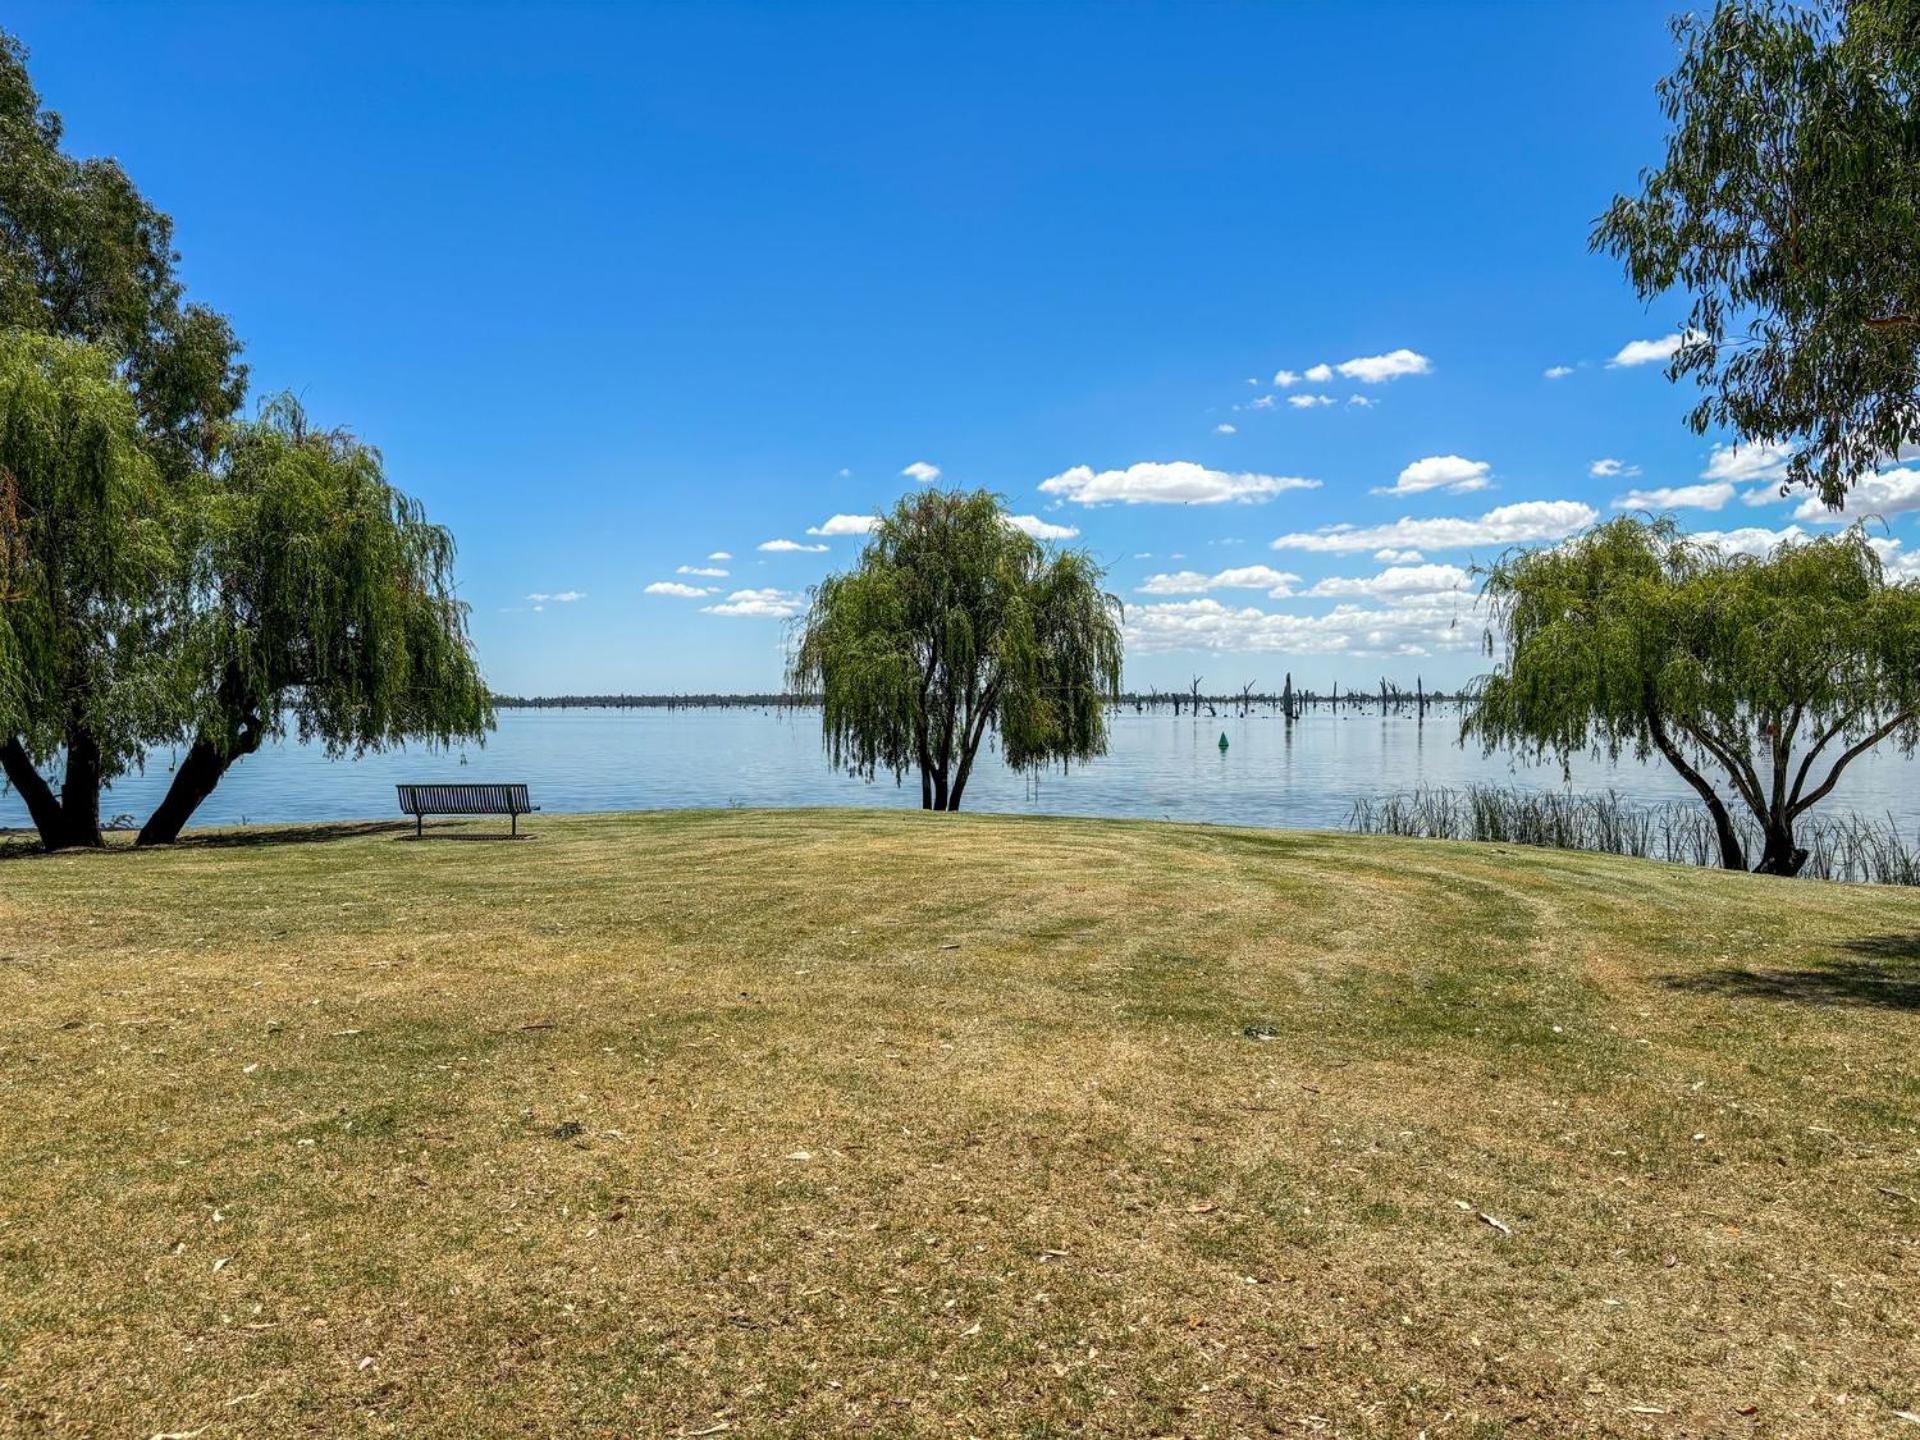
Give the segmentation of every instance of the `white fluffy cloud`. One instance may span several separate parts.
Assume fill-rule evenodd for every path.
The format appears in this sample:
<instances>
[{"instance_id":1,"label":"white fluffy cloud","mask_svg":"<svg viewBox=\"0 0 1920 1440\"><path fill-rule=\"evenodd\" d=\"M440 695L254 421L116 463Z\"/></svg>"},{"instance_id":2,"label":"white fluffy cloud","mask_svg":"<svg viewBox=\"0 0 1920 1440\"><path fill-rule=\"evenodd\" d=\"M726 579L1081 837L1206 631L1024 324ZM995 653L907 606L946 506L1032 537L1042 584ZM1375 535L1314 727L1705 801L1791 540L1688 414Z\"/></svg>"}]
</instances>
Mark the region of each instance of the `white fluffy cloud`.
<instances>
[{"instance_id":1,"label":"white fluffy cloud","mask_svg":"<svg viewBox=\"0 0 1920 1440\"><path fill-rule=\"evenodd\" d=\"M1440 550L1560 540L1593 523L1598 513L1585 503L1570 501L1527 501L1494 508L1477 518L1449 517L1426 519L1403 518L1385 525L1362 527L1345 524L1323 527L1317 531L1284 535L1271 542L1274 549L1337 553L1370 551L1382 548Z\"/></svg>"},{"instance_id":2,"label":"white fluffy cloud","mask_svg":"<svg viewBox=\"0 0 1920 1440\"><path fill-rule=\"evenodd\" d=\"M1699 543L1716 548L1729 555L1738 554L1763 558L1779 545L1807 538L1808 533L1796 525L1790 525L1777 531L1758 527L1746 527L1723 531L1694 532L1688 537Z\"/></svg>"},{"instance_id":3,"label":"white fluffy cloud","mask_svg":"<svg viewBox=\"0 0 1920 1440\"><path fill-rule=\"evenodd\" d=\"M675 570L678 574L712 578L725 578L729 572L724 568L712 566L697 566L681 565Z\"/></svg>"},{"instance_id":4,"label":"white fluffy cloud","mask_svg":"<svg viewBox=\"0 0 1920 1440\"><path fill-rule=\"evenodd\" d=\"M1310 367L1304 372L1304 379L1310 383L1323 384L1330 382L1333 378L1333 368L1324 362Z\"/></svg>"},{"instance_id":5,"label":"white fluffy cloud","mask_svg":"<svg viewBox=\"0 0 1920 1440\"><path fill-rule=\"evenodd\" d=\"M1793 447L1786 443L1767 442L1748 445L1715 445L1711 450L1708 464L1701 478L1708 480L1724 480L1738 483L1757 480L1779 481L1785 479L1787 464L1793 453Z\"/></svg>"},{"instance_id":6,"label":"white fluffy cloud","mask_svg":"<svg viewBox=\"0 0 1920 1440\"><path fill-rule=\"evenodd\" d=\"M1445 563L1388 567L1374 576L1356 577L1329 577L1318 582L1304 593L1311 597L1367 598L1373 599L1452 594L1470 589L1471 577L1463 568Z\"/></svg>"},{"instance_id":7,"label":"white fluffy cloud","mask_svg":"<svg viewBox=\"0 0 1920 1440\"><path fill-rule=\"evenodd\" d=\"M1382 564L1417 564L1424 560L1423 554L1418 549L1406 549L1384 548L1374 552L1373 559Z\"/></svg>"},{"instance_id":8,"label":"white fluffy cloud","mask_svg":"<svg viewBox=\"0 0 1920 1440\"><path fill-rule=\"evenodd\" d=\"M1295 477L1217 471L1189 461L1136 463L1124 470L1093 471L1089 466L1077 466L1041 482L1039 490L1086 505L1163 503L1176 504L1210 504L1260 501L1289 490L1318 488L1320 481Z\"/></svg>"},{"instance_id":9,"label":"white fluffy cloud","mask_svg":"<svg viewBox=\"0 0 1920 1440\"><path fill-rule=\"evenodd\" d=\"M648 594L686 598L700 598L712 593L708 588L673 581L659 581L646 585L644 592Z\"/></svg>"},{"instance_id":10,"label":"white fluffy cloud","mask_svg":"<svg viewBox=\"0 0 1920 1440\"><path fill-rule=\"evenodd\" d=\"M1377 406L1378 401L1370 397L1358 394L1348 396L1347 406L1357 408L1373 408Z\"/></svg>"},{"instance_id":11,"label":"white fluffy cloud","mask_svg":"<svg viewBox=\"0 0 1920 1440\"><path fill-rule=\"evenodd\" d=\"M776 553L818 553L826 551L829 547L823 544L806 544L783 538L779 538L759 543L757 549L763 552Z\"/></svg>"},{"instance_id":12,"label":"white fluffy cloud","mask_svg":"<svg viewBox=\"0 0 1920 1440\"><path fill-rule=\"evenodd\" d=\"M1394 486L1374 488L1372 494L1407 495L1443 488L1449 493L1464 493L1488 488L1489 462L1471 460L1456 455L1427 456L1409 464L1400 473Z\"/></svg>"},{"instance_id":13,"label":"white fluffy cloud","mask_svg":"<svg viewBox=\"0 0 1920 1440\"><path fill-rule=\"evenodd\" d=\"M1735 490L1732 482L1720 481L1677 487L1658 487L1632 490L1614 500L1612 504L1614 509L1657 511L1685 508L1693 508L1718 511L1733 497Z\"/></svg>"},{"instance_id":14,"label":"white fluffy cloud","mask_svg":"<svg viewBox=\"0 0 1920 1440\"><path fill-rule=\"evenodd\" d=\"M903 477L924 483L930 483L938 479L942 473L939 467L924 461L916 461L905 466L900 473Z\"/></svg>"},{"instance_id":15,"label":"white fluffy cloud","mask_svg":"<svg viewBox=\"0 0 1920 1440\"><path fill-rule=\"evenodd\" d=\"M1615 458L1607 457L1592 461L1588 468L1589 475L1594 478L1630 478L1641 473L1638 465L1629 465Z\"/></svg>"},{"instance_id":16,"label":"white fluffy cloud","mask_svg":"<svg viewBox=\"0 0 1920 1440\"><path fill-rule=\"evenodd\" d=\"M1482 628L1469 622L1470 607L1463 596L1427 596L1382 608L1341 604L1324 615L1309 616L1229 606L1211 598L1132 606L1126 616L1126 642L1130 652L1149 653L1191 649L1308 654L1424 656L1438 650L1470 649L1479 643Z\"/></svg>"},{"instance_id":17,"label":"white fluffy cloud","mask_svg":"<svg viewBox=\"0 0 1920 1440\"><path fill-rule=\"evenodd\" d=\"M1287 402L1291 407L1304 409L1316 407L1329 406L1334 403L1332 398L1323 394L1304 394L1287 397Z\"/></svg>"},{"instance_id":18,"label":"white fluffy cloud","mask_svg":"<svg viewBox=\"0 0 1920 1440\"><path fill-rule=\"evenodd\" d=\"M1920 510L1920 472L1905 466L1858 478L1850 490L1843 510L1832 510L1816 495L1808 495L1794 512L1793 519L1829 524L1846 524L1867 516L1888 516Z\"/></svg>"},{"instance_id":19,"label":"white fluffy cloud","mask_svg":"<svg viewBox=\"0 0 1920 1440\"><path fill-rule=\"evenodd\" d=\"M1008 523L1025 534L1036 540L1064 540L1076 537L1081 533L1077 527L1048 522L1035 515L1013 515L1008 517Z\"/></svg>"},{"instance_id":20,"label":"white fluffy cloud","mask_svg":"<svg viewBox=\"0 0 1920 1440\"><path fill-rule=\"evenodd\" d=\"M731 553L723 550L719 550L711 552L707 558L712 561L729 561L734 558Z\"/></svg>"},{"instance_id":21,"label":"white fluffy cloud","mask_svg":"<svg viewBox=\"0 0 1920 1440\"><path fill-rule=\"evenodd\" d=\"M1656 339L1631 341L1621 348L1608 363L1610 368L1630 367L1664 362L1672 358L1683 346L1704 338L1697 332L1675 333Z\"/></svg>"},{"instance_id":22,"label":"white fluffy cloud","mask_svg":"<svg viewBox=\"0 0 1920 1440\"><path fill-rule=\"evenodd\" d=\"M1210 575L1195 570L1149 576L1138 588L1141 593L1157 595L1197 594L1216 589L1258 589L1267 591L1272 598L1284 598L1293 593L1291 587L1301 579L1298 575L1262 565L1254 565L1226 569Z\"/></svg>"},{"instance_id":23,"label":"white fluffy cloud","mask_svg":"<svg viewBox=\"0 0 1920 1440\"><path fill-rule=\"evenodd\" d=\"M1554 365L1546 369L1543 373L1545 378L1551 380L1557 380L1574 373L1574 367L1567 365Z\"/></svg>"},{"instance_id":24,"label":"white fluffy cloud","mask_svg":"<svg viewBox=\"0 0 1920 1440\"><path fill-rule=\"evenodd\" d=\"M1273 383L1276 387L1283 388L1291 387L1301 380L1301 375L1291 370L1281 369L1274 376Z\"/></svg>"},{"instance_id":25,"label":"white fluffy cloud","mask_svg":"<svg viewBox=\"0 0 1920 1440\"><path fill-rule=\"evenodd\" d=\"M1355 358L1340 363L1335 368L1341 376L1367 384L1375 384L1402 377L1431 373L1431 364L1428 358L1410 349L1400 348L1382 355Z\"/></svg>"},{"instance_id":26,"label":"white fluffy cloud","mask_svg":"<svg viewBox=\"0 0 1920 1440\"><path fill-rule=\"evenodd\" d=\"M791 618L804 608L804 597L794 592L768 588L737 590L729 594L724 601L702 607L704 612L723 616L751 618Z\"/></svg>"},{"instance_id":27,"label":"white fluffy cloud","mask_svg":"<svg viewBox=\"0 0 1920 1440\"><path fill-rule=\"evenodd\" d=\"M835 514L821 524L808 527L806 533L811 536L830 537L861 535L869 533L878 521L871 515Z\"/></svg>"},{"instance_id":28,"label":"white fluffy cloud","mask_svg":"<svg viewBox=\"0 0 1920 1440\"><path fill-rule=\"evenodd\" d=\"M537 604L553 603L562 604L573 603L586 598L585 592L569 590L564 592L552 593L537 592L528 594L525 598L530 602Z\"/></svg>"},{"instance_id":29,"label":"white fluffy cloud","mask_svg":"<svg viewBox=\"0 0 1920 1440\"><path fill-rule=\"evenodd\" d=\"M1236 427L1230 423L1221 422L1214 427L1215 433L1223 435L1232 435L1238 432Z\"/></svg>"}]
</instances>

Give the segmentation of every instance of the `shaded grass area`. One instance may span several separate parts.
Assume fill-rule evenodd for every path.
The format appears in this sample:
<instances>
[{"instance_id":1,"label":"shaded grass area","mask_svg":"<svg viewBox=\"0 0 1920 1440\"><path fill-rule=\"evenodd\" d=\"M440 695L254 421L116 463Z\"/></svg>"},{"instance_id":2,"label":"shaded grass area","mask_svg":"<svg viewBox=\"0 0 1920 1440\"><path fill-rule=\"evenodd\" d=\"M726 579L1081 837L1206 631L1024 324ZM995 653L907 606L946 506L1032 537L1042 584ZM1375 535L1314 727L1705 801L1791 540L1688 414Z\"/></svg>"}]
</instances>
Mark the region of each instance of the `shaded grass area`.
<instances>
[{"instance_id":1,"label":"shaded grass area","mask_svg":"<svg viewBox=\"0 0 1920 1440\"><path fill-rule=\"evenodd\" d=\"M902 814L724 812L545 819L526 843L440 845L385 826L217 836L164 853L21 858L0 868L0 1431L25 1434L382 1435L1888 1435L1920 1404L1920 1086L1914 1066L1920 901L1903 891L1792 882L1540 850L1138 823Z\"/></svg>"}]
</instances>

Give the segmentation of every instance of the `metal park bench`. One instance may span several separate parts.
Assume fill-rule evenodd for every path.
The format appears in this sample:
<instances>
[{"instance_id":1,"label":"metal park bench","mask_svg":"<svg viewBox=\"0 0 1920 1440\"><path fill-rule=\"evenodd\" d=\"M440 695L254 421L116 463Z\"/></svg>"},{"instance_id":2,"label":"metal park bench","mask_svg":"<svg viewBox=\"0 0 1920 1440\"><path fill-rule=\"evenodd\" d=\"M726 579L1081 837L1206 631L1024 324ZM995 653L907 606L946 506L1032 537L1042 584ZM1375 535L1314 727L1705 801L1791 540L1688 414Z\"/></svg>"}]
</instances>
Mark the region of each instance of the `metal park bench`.
<instances>
[{"instance_id":1,"label":"metal park bench","mask_svg":"<svg viewBox=\"0 0 1920 1440\"><path fill-rule=\"evenodd\" d=\"M529 803L527 784L450 783L446 784L398 784L397 788L400 811L416 818L416 838L423 837L424 819L429 815L467 815L506 814L512 817L512 835L517 838L517 822L520 815L530 813L540 808Z\"/></svg>"}]
</instances>

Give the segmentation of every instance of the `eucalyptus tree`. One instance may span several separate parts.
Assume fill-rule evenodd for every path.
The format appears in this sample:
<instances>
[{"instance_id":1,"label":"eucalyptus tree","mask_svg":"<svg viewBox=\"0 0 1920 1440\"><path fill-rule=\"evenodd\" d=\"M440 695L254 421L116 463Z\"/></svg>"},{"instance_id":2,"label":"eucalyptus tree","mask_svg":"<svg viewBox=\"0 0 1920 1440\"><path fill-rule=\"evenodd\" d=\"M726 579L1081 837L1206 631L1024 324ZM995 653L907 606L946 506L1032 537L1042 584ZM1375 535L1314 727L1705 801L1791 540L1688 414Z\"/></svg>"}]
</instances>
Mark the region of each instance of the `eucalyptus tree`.
<instances>
[{"instance_id":1,"label":"eucalyptus tree","mask_svg":"<svg viewBox=\"0 0 1920 1440\"><path fill-rule=\"evenodd\" d=\"M1888 740L1910 753L1920 736L1920 585L1891 583L1861 530L1780 546L1765 558L1730 556L1682 537L1671 521L1621 517L1560 546L1508 554L1490 568L1484 590L1495 620L1487 644L1503 646L1501 663L1477 684L1462 734L1536 758L1593 751L1612 757L1661 755L1695 792L1712 816L1725 868L1746 869L1749 858L1735 815L1745 811L1761 836L1760 873L1795 875L1807 857L1793 839L1798 818L1830 795L1850 763Z\"/></svg>"},{"instance_id":2,"label":"eucalyptus tree","mask_svg":"<svg viewBox=\"0 0 1920 1440\"><path fill-rule=\"evenodd\" d=\"M179 684L164 638L185 616L178 490L164 480L144 441L133 396L116 374L112 356L94 347L16 330L0 334L0 738L0 765L49 847L100 844L99 797L101 785L139 760L145 743L168 730L178 712ZM38 768L59 755L65 775L57 794Z\"/></svg>"},{"instance_id":3,"label":"eucalyptus tree","mask_svg":"<svg viewBox=\"0 0 1920 1440\"><path fill-rule=\"evenodd\" d=\"M1672 358L1671 377L1694 376L1705 392L1689 418L1695 431L1726 425L1748 439L1792 445L1788 476L1838 506L1855 479L1901 451L1920 431L1920 152L1920 26L1911 0L1719 0L1709 17L1682 16L1673 23L1682 58L1657 91L1671 128L1663 163L1642 173L1640 193L1616 198L1592 231L1593 246L1622 260L1635 289L1649 301L1677 288L1691 300L1686 341Z\"/></svg>"},{"instance_id":4,"label":"eucalyptus tree","mask_svg":"<svg viewBox=\"0 0 1920 1440\"><path fill-rule=\"evenodd\" d=\"M170 218L146 201L115 160L74 158L62 152L62 119L42 106L27 69L25 51L16 38L0 31L0 329L17 328L95 344L103 349L131 390L141 431L164 470L175 477L209 455L218 443L220 423L238 412L245 392L245 370L237 362L239 346L227 321L204 306L187 303L177 273Z\"/></svg>"},{"instance_id":5,"label":"eucalyptus tree","mask_svg":"<svg viewBox=\"0 0 1920 1440\"><path fill-rule=\"evenodd\" d=\"M1049 550L1013 526L998 499L987 492L927 491L904 498L877 520L857 567L816 587L790 661L793 686L821 695L824 740L831 763L870 779L879 771L919 773L923 809L959 810L981 743L996 731L1004 761L1016 769L1091 758L1106 750L1106 706L1118 696L1122 657L1119 601L1102 589L1103 571L1083 552Z\"/></svg>"},{"instance_id":6,"label":"eucalyptus tree","mask_svg":"<svg viewBox=\"0 0 1920 1440\"><path fill-rule=\"evenodd\" d=\"M453 594L453 537L387 481L378 452L346 432L314 430L296 401L284 395L269 404L258 420L234 426L196 498L189 548L191 612L180 641L180 666L189 686L190 741L161 803L139 833L139 845L170 843L232 765L273 737L291 733L334 754L358 754L414 740L440 744L481 737L492 724L491 701L466 634L466 606Z\"/></svg>"}]
</instances>

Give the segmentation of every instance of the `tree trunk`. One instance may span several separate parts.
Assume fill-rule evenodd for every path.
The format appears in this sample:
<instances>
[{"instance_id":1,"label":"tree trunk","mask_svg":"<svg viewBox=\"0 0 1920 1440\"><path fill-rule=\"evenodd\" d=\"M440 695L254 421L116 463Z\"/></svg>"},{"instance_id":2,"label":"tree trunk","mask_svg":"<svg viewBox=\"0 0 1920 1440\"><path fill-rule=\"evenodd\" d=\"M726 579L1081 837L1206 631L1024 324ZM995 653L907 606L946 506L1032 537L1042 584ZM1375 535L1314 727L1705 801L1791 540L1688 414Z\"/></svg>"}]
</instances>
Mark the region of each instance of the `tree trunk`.
<instances>
[{"instance_id":1,"label":"tree trunk","mask_svg":"<svg viewBox=\"0 0 1920 1440\"><path fill-rule=\"evenodd\" d=\"M240 759L257 751L264 737L264 729L256 718L249 716L224 748L203 734L197 737L177 769L165 797L139 832L135 846L144 847L174 843L191 816L217 786L230 767Z\"/></svg>"},{"instance_id":2,"label":"tree trunk","mask_svg":"<svg viewBox=\"0 0 1920 1440\"><path fill-rule=\"evenodd\" d=\"M948 775L943 767L933 767L931 773L933 790L931 808L936 811L945 811L949 808L948 801Z\"/></svg>"},{"instance_id":3,"label":"tree trunk","mask_svg":"<svg viewBox=\"0 0 1920 1440\"><path fill-rule=\"evenodd\" d=\"M1722 857L1722 868L1743 871L1747 868L1743 848L1726 806L1708 781L1687 760L1668 734L1658 712L1648 709L1647 716L1649 734L1664 757L1700 796L1713 821Z\"/></svg>"},{"instance_id":4,"label":"tree trunk","mask_svg":"<svg viewBox=\"0 0 1920 1440\"><path fill-rule=\"evenodd\" d=\"M75 724L69 729L60 801L61 817L60 847L99 848L105 845L100 829L99 800L102 783L102 762L97 740L85 725Z\"/></svg>"},{"instance_id":5,"label":"tree trunk","mask_svg":"<svg viewBox=\"0 0 1920 1440\"><path fill-rule=\"evenodd\" d=\"M23 744L17 737L9 737L0 746L0 765L9 783L21 797L46 849L53 850L61 847L64 833L64 819L59 802L34 765Z\"/></svg>"},{"instance_id":6,"label":"tree trunk","mask_svg":"<svg viewBox=\"0 0 1920 1440\"><path fill-rule=\"evenodd\" d=\"M1762 856L1754 868L1754 873L1791 877L1799 873L1809 857L1807 849L1795 847L1790 820L1770 823L1766 831Z\"/></svg>"}]
</instances>

